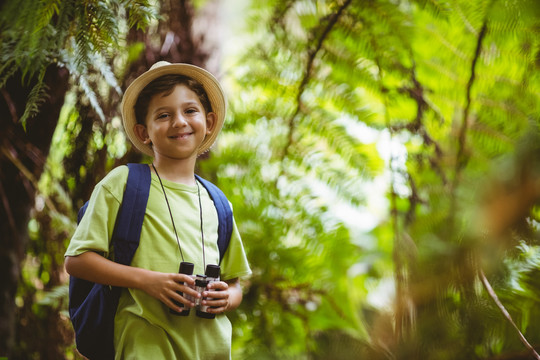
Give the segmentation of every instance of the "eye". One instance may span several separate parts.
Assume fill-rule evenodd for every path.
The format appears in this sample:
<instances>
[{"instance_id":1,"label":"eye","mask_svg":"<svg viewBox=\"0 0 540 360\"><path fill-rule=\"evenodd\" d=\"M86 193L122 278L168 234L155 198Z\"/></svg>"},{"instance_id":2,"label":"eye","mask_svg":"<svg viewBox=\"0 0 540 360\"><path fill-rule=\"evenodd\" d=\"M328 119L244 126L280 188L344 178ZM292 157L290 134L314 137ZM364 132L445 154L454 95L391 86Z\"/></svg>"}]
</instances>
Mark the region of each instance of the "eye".
<instances>
[{"instance_id":1,"label":"eye","mask_svg":"<svg viewBox=\"0 0 540 360\"><path fill-rule=\"evenodd\" d=\"M166 119L170 116L169 115L168 113L162 113L158 115L157 118L158 119Z\"/></svg>"},{"instance_id":2,"label":"eye","mask_svg":"<svg viewBox=\"0 0 540 360\"><path fill-rule=\"evenodd\" d=\"M197 110L199 109L193 108L189 108L185 110L185 113L189 114L193 114L199 111Z\"/></svg>"}]
</instances>

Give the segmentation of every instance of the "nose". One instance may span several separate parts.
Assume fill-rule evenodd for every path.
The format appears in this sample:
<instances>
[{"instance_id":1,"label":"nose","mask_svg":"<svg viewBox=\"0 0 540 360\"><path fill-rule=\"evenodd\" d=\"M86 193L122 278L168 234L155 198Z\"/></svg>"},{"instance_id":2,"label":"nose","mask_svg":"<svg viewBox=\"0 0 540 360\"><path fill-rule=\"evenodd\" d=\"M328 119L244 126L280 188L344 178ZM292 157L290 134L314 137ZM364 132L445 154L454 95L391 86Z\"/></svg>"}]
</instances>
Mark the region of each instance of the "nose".
<instances>
[{"instance_id":1,"label":"nose","mask_svg":"<svg viewBox=\"0 0 540 360\"><path fill-rule=\"evenodd\" d=\"M183 115L180 113L176 113L175 115L171 117L171 126L174 127L182 127L187 125L187 122Z\"/></svg>"}]
</instances>

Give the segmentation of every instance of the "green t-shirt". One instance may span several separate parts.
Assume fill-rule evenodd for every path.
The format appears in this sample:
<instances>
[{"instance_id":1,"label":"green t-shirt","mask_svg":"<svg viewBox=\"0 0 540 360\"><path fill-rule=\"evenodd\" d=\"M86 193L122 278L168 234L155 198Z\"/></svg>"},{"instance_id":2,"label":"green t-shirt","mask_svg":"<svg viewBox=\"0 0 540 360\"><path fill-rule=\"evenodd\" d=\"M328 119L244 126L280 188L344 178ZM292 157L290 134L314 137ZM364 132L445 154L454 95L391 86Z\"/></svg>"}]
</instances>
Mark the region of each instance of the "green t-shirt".
<instances>
[{"instance_id":1,"label":"green t-shirt","mask_svg":"<svg viewBox=\"0 0 540 360\"><path fill-rule=\"evenodd\" d=\"M230 359L232 327L226 315L217 315L215 319L205 319L196 316L193 308L189 316L176 316L169 313L169 309L163 303L139 289L123 289L115 319L115 339L116 359ZM110 172L94 189L84 217L78 226L65 255L75 256L87 251L95 251L109 257L109 244L127 180L128 168L123 165ZM163 192L156 175L152 173L152 182L139 245L131 264L133 266L161 272L177 272L182 259ZM173 216L185 261L195 263L194 274L204 274L198 192L197 187L162 180ZM219 264L219 251L217 245L217 235L218 219L214 204L205 188L200 184L203 221L205 264ZM231 240L221 264L221 280L227 280L246 276L251 273L238 230L235 223Z\"/></svg>"}]
</instances>

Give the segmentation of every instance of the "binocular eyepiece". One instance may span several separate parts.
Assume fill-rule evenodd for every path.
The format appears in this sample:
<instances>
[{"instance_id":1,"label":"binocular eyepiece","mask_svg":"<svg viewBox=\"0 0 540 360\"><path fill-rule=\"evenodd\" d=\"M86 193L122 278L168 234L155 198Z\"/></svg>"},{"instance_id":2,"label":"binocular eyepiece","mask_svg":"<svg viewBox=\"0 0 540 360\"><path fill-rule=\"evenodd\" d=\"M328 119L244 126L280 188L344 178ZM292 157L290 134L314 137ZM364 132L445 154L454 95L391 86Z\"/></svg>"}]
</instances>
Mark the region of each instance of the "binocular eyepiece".
<instances>
[{"instance_id":1,"label":"binocular eyepiece","mask_svg":"<svg viewBox=\"0 0 540 360\"><path fill-rule=\"evenodd\" d=\"M201 297L197 298L187 295L184 297L188 300L195 303L197 316L202 318L211 319L215 318L215 314L208 313L207 311L209 307L202 304L202 300L209 300L202 297L202 294L207 288L208 284L209 284L220 279L220 267L217 265L208 264L206 268L205 275L195 275L195 285L191 285L190 287L198 292L201 296ZM187 262L181 262L180 266L179 273L189 275L193 275L194 264ZM170 309L171 314L179 316L188 316L190 312L190 308L186 308L180 312ZM184 304L174 301L175 305L180 307L184 307ZM182 292L177 292L182 296L184 296Z\"/></svg>"}]
</instances>

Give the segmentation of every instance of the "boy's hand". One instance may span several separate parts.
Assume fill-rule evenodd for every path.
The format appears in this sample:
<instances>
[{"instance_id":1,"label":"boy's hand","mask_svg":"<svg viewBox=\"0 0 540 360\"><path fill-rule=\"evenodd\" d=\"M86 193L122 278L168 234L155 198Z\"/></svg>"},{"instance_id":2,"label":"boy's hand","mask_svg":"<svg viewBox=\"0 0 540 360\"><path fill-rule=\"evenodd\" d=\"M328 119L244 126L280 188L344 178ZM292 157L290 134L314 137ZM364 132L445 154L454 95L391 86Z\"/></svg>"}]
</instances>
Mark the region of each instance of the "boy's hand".
<instances>
[{"instance_id":1,"label":"boy's hand","mask_svg":"<svg viewBox=\"0 0 540 360\"><path fill-rule=\"evenodd\" d=\"M202 293L203 300L201 304L209 306L206 312L214 314L219 314L224 312L228 309L229 305L229 296L230 296L228 283L221 281L216 281L211 283L207 286L207 290Z\"/></svg>"},{"instance_id":2,"label":"boy's hand","mask_svg":"<svg viewBox=\"0 0 540 360\"><path fill-rule=\"evenodd\" d=\"M176 292L180 292L191 295L194 297L201 297L195 290L190 288L188 284L194 285L194 279L188 275L176 273L164 273L152 271L149 271L147 276L142 282L141 289L150 295L164 303L168 307L179 312L183 310L174 304L173 300L182 303L187 307L193 307L194 304ZM186 284L181 284L183 282Z\"/></svg>"}]
</instances>

